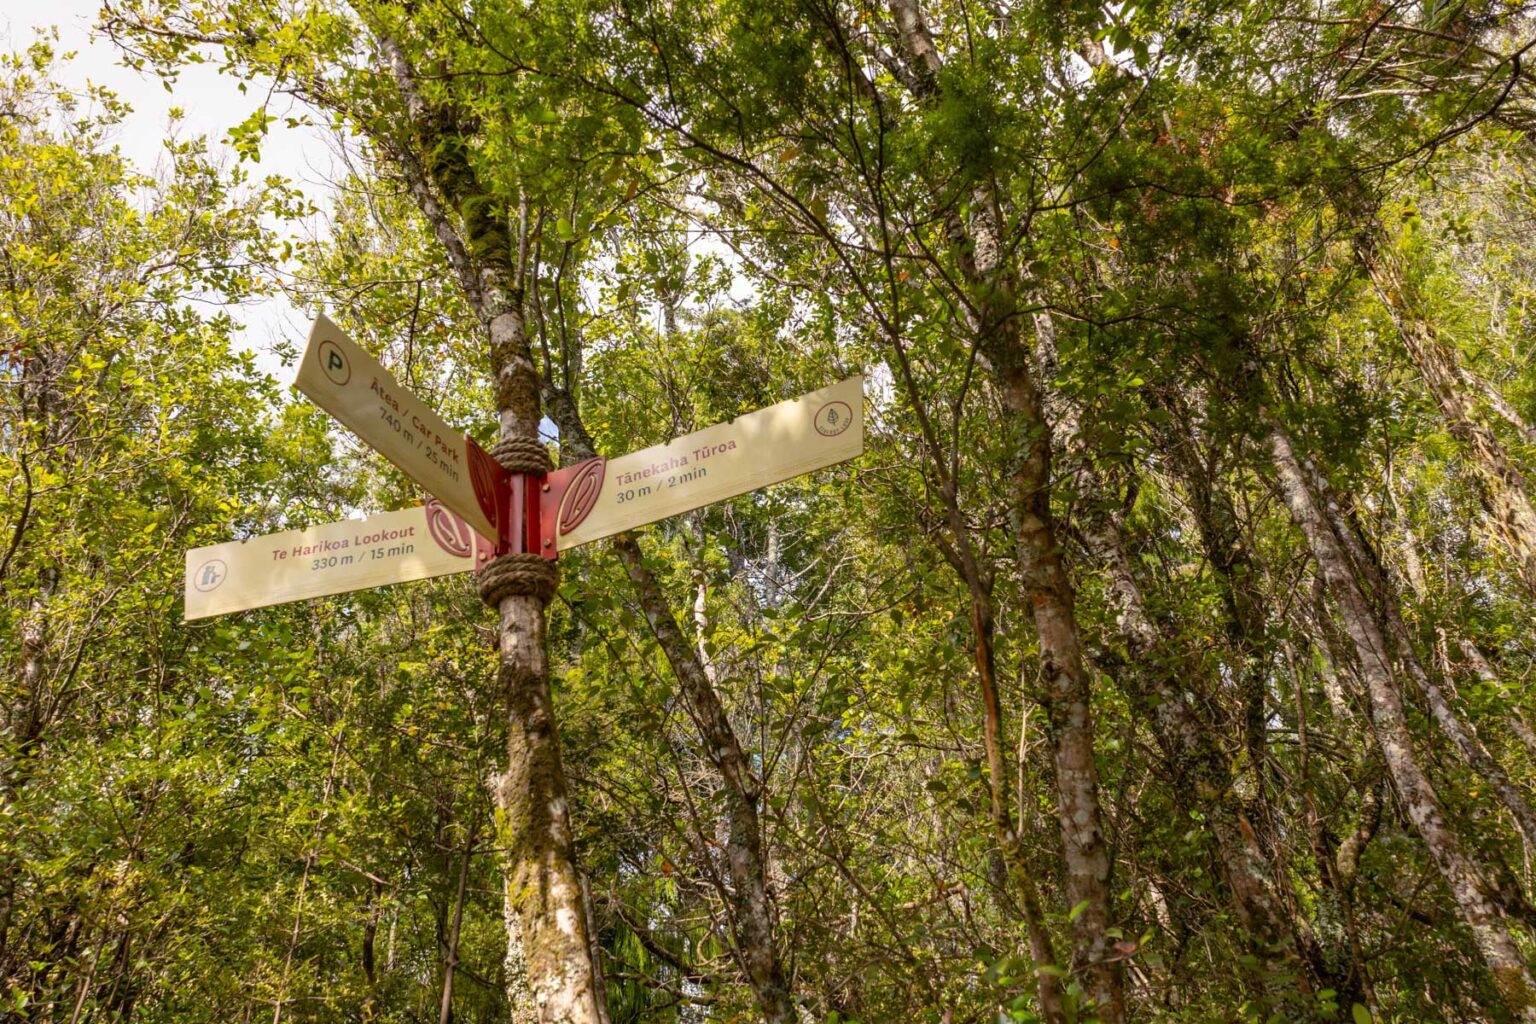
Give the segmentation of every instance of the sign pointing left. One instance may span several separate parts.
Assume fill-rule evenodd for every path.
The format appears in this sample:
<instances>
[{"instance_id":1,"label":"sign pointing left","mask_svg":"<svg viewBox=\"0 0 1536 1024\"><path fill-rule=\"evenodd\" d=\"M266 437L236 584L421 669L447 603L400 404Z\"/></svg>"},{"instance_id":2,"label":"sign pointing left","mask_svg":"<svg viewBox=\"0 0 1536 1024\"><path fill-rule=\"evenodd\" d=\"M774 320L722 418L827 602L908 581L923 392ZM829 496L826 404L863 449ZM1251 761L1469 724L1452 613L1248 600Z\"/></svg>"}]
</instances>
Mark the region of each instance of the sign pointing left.
<instances>
[{"instance_id":1,"label":"sign pointing left","mask_svg":"<svg viewBox=\"0 0 1536 1024\"><path fill-rule=\"evenodd\" d=\"M428 504L356 520L349 520L196 548L186 552L185 616L187 620L476 569L492 556L491 544L473 533L465 522L433 499Z\"/></svg>"},{"instance_id":2,"label":"sign pointing left","mask_svg":"<svg viewBox=\"0 0 1536 1024\"><path fill-rule=\"evenodd\" d=\"M470 437L452 429L438 414L398 383L372 355L357 345L323 314L315 321L295 384L302 392L464 520L482 537L497 538L495 489L504 470Z\"/></svg>"}]
</instances>

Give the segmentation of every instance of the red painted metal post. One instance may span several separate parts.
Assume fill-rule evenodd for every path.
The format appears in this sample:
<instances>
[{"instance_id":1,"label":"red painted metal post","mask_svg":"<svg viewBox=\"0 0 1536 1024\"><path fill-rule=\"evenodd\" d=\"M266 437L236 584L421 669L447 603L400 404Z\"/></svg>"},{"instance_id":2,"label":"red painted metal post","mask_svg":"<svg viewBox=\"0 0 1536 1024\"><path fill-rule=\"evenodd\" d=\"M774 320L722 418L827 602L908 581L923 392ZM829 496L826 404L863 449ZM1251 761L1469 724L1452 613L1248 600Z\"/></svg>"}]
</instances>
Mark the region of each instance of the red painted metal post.
<instances>
[{"instance_id":1,"label":"red painted metal post","mask_svg":"<svg viewBox=\"0 0 1536 1024\"><path fill-rule=\"evenodd\" d=\"M537 552L553 558L553 551L541 551L541 495L548 475L541 473L517 473L508 471L467 434L465 441L471 475L476 497L485 516L496 528L494 547L496 555Z\"/></svg>"},{"instance_id":2,"label":"red painted metal post","mask_svg":"<svg viewBox=\"0 0 1536 1024\"><path fill-rule=\"evenodd\" d=\"M576 528L587 516L601 491L606 464L603 458L591 458L551 473L540 480L535 522L537 527L536 546L533 550L553 561L558 558L558 537Z\"/></svg>"},{"instance_id":3,"label":"red painted metal post","mask_svg":"<svg viewBox=\"0 0 1536 1024\"><path fill-rule=\"evenodd\" d=\"M535 553L552 561L557 558L559 536L576 528L592 509L604 483L606 461L596 457L550 473L510 473L470 437L465 438L476 496L487 519L496 525L495 554Z\"/></svg>"},{"instance_id":4,"label":"red painted metal post","mask_svg":"<svg viewBox=\"0 0 1536 1024\"><path fill-rule=\"evenodd\" d=\"M501 528L501 543L509 553L539 552L540 534L540 500L541 486L547 478L545 474L509 473L506 482L506 517L497 523Z\"/></svg>"}]
</instances>

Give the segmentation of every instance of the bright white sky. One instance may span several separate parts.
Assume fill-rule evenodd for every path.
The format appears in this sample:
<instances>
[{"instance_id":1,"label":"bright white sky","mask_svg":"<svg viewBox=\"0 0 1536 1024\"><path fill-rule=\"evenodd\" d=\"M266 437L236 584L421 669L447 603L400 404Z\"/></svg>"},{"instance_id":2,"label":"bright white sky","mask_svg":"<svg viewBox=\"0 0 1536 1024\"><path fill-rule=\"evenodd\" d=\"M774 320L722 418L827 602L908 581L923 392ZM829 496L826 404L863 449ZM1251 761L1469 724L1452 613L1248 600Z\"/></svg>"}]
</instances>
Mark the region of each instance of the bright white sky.
<instances>
[{"instance_id":1,"label":"bright white sky","mask_svg":"<svg viewBox=\"0 0 1536 1024\"><path fill-rule=\"evenodd\" d=\"M109 88L134 108L116 144L142 170L153 170L160 153L171 106L185 111L180 134L207 136L223 145L231 165L236 157L225 141L227 129L245 119L263 101L265 90L252 85L248 94L239 93L235 80L221 75L211 64L187 66L173 92L167 92L159 79L122 66L114 44L93 32L98 0L0 0L0 50L22 50L36 38L37 28L58 27L60 52L77 51L75 59L57 68L64 83L79 88L88 80ZM329 183L339 177L331 143L323 133L310 129L288 129L280 122L286 112L278 99L270 109L279 119L270 128L257 174L279 174L297 183L323 211L335 189ZM275 342L284 338L301 350L308 333L308 317L279 297L231 311L245 326L244 344L255 352L262 368L286 381L293 370L283 366L271 350Z\"/></svg>"}]
</instances>

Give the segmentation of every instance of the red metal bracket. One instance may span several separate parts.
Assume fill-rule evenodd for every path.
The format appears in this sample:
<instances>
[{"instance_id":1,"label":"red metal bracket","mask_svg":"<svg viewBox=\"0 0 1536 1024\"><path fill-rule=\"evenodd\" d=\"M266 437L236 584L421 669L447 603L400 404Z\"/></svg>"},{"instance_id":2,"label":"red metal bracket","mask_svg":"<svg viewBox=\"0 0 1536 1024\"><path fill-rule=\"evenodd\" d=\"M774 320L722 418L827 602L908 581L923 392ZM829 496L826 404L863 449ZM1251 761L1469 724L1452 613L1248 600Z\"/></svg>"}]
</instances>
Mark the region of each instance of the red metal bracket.
<instances>
[{"instance_id":1,"label":"red metal bracket","mask_svg":"<svg viewBox=\"0 0 1536 1024\"><path fill-rule=\"evenodd\" d=\"M476 497L485 515L497 528L495 554L535 553L554 561L558 556L558 536L570 532L586 518L602 489L606 459L593 458L547 474L508 472L475 442L466 436L469 466Z\"/></svg>"},{"instance_id":2,"label":"red metal bracket","mask_svg":"<svg viewBox=\"0 0 1536 1024\"><path fill-rule=\"evenodd\" d=\"M601 491L605 475L606 459L592 458L548 474L540 483L537 514L538 552L551 560L557 559L559 537L574 530L590 513Z\"/></svg>"}]
</instances>

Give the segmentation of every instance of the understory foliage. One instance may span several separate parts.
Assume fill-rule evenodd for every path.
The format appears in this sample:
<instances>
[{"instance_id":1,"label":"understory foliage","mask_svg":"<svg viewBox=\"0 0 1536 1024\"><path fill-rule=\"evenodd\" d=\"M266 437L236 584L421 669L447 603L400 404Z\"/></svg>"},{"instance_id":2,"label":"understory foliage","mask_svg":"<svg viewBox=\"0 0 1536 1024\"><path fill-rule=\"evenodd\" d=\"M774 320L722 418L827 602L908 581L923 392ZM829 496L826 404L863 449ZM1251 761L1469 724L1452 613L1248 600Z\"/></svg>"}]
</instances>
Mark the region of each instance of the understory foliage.
<instances>
[{"instance_id":1,"label":"understory foliage","mask_svg":"<svg viewBox=\"0 0 1536 1024\"><path fill-rule=\"evenodd\" d=\"M184 549L419 503L417 488L258 367L228 306L272 294L331 317L446 418L489 444L504 409L508 316L537 369L544 433L561 462L637 450L862 372L866 449L856 460L563 554L547 626L553 702L602 1019L630 1022L1536 1021L1536 253L1536 21L1518 0L1084 3L560 0L531 4L441 0L107 0L99 21L126 61L169 81L194 60L292 98L353 157L322 230L296 236L284 223L319 219L286 184L244 170L271 122L264 106L231 132L234 152L172 132L158 169L128 166L111 141L128 111L108 93L68 94L46 42L0 62L0 1020L45 1022L560 1021L528 995L542 952L527 948L494 784L508 766L508 693L497 679L496 621L463 575L184 623Z\"/></svg>"}]
</instances>

